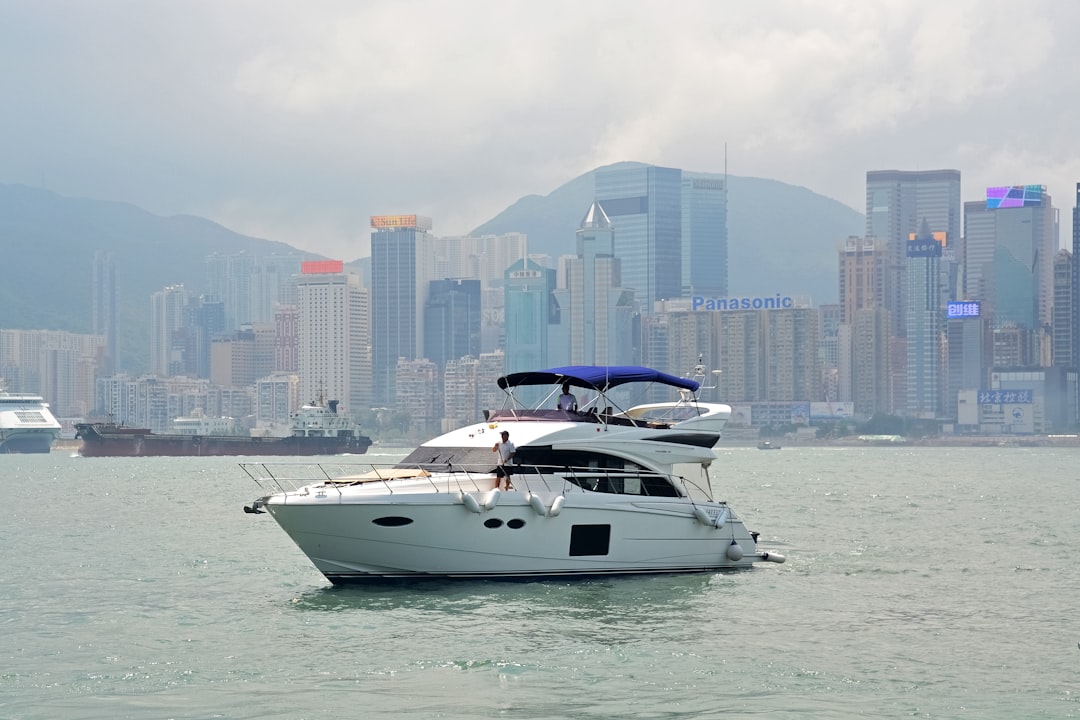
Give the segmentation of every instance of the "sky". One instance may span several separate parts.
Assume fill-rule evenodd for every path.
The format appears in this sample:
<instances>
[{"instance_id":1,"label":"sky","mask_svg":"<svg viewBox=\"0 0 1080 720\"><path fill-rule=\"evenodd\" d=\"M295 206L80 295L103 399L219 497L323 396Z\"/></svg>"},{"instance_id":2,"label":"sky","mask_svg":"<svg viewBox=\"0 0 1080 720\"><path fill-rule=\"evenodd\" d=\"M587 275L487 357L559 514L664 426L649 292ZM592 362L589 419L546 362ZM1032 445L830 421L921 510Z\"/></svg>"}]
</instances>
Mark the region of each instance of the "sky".
<instances>
[{"instance_id":1,"label":"sky","mask_svg":"<svg viewBox=\"0 0 1080 720\"><path fill-rule=\"evenodd\" d=\"M708 173L767 178L805 187L864 212L867 170L960 169L964 201L983 199L986 185L1045 184L1068 229L1080 170L1080 3L1051 0L887 0L539 1L329 0L0 0L0 183L41 186L62 195L132 203L158 215L199 214L234 230L348 261L368 255L370 214L416 214L431 216L436 236L465 234L527 194L544 195L592 168L626 159Z\"/></svg>"}]
</instances>

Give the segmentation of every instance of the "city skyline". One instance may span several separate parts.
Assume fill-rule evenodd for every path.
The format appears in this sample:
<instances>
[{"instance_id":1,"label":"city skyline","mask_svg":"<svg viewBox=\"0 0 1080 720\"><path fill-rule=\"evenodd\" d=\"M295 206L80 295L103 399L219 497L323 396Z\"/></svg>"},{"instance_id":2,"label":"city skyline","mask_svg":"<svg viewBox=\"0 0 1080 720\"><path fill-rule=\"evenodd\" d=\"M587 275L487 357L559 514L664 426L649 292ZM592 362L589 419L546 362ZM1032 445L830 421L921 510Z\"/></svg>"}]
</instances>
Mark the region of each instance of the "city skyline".
<instances>
[{"instance_id":1,"label":"city skyline","mask_svg":"<svg viewBox=\"0 0 1080 720\"><path fill-rule=\"evenodd\" d=\"M1014 183L1041 183L1056 199L1068 197L1080 158L1070 135L1078 115L1073 37L1080 9L1068 3L1028 3L1021 12L1004 2L806 5L787 1L765 6L688 2L673 6L656 2L444 5L434 2L307 5L291 2L259 7L197 1L173 8L152 5L23 4L10 8L0 32L0 78L13 111L0 119L1 182L47 188L67 196L127 201L160 215L183 213L207 217L247 235L276 239L329 257L368 257L367 217L380 212L416 212L435 218L446 235L463 235L523 196L555 190L561 179L622 159L700 172L776 178L862 209L864 168L956 168L964 174L967 199L978 195L970 189ZM402 114L401 107L422 107L427 111Z\"/></svg>"},{"instance_id":2,"label":"city skyline","mask_svg":"<svg viewBox=\"0 0 1080 720\"><path fill-rule=\"evenodd\" d=\"M1032 429L1076 420L1076 373L1051 356L1051 348L1071 347L1074 328L1064 325L1052 302L1067 303L1074 318L1075 299L1052 242L1060 214L1042 184L986 188L983 200L962 202L959 170L866 170L866 235L832 243L840 251L839 326L808 302L778 294L754 298L688 297L696 283L689 271L704 268L716 288L726 287L726 179L715 186L683 182L683 170L626 164L597 171L592 201L578 228L576 256L527 255L527 237L518 233L489 237L483 244L457 237L440 252L431 219L417 214L371 216L373 254L369 281L345 272L342 260L309 261L282 287L294 260L276 254L266 268L256 253L210 254L203 259L210 295L173 283L151 294L151 372L158 377L200 377L223 389L244 387L271 373L291 370L279 362L290 337L265 321L279 316L277 303L295 295L299 385L305 396L322 386L353 408L407 408L429 428L447 420L432 404L447 361L505 351L505 370L516 371L573 363L651 366L676 375L696 366L719 369L718 390L729 402L792 402L791 417L810 417L808 402L852 402L850 412L866 417L882 412L929 420L959 417L949 386L966 374L978 384L956 389L956 397L1023 397L1027 406L963 414L965 429L992 423ZM443 356L446 332L429 333L445 315L436 309L440 267L466 268L473 284L461 318L476 320L471 340L453 341L462 350ZM969 351L980 353L974 375L952 372L953 352L944 342L946 331L966 345L956 362L967 363ZM520 249L520 259L492 266L473 254L489 243ZM479 317L504 315L502 339L483 348ZM724 249L718 256L697 253L686 231ZM102 255L95 252L92 309L98 314ZM1051 393L1071 397L1064 414L1043 404ZM504 287L500 299L480 292L485 278ZM16 363L18 374L47 378L46 366L25 369ZM954 317L993 334L944 323ZM976 311L952 313L957 304L982 307ZM633 285L625 285L626 265L634 269ZM177 409L193 400L170 397ZM636 286L646 287L645 297L635 299ZM348 292L323 292L334 283ZM993 341L988 354L980 335ZM229 334L210 338L215 327ZM706 202L699 191L717 195Z\"/></svg>"}]
</instances>

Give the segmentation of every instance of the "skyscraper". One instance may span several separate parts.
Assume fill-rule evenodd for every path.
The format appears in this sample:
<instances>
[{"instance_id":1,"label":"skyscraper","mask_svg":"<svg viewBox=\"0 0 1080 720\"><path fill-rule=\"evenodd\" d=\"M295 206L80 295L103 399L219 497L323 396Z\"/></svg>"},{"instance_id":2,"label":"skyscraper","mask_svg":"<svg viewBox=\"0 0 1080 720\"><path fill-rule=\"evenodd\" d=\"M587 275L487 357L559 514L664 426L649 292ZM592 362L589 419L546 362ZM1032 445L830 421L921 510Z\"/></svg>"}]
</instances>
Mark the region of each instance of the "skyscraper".
<instances>
[{"instance_id":1,"label":"skyscraper","mask_svg":"<svg viewBox=\"0 0 1080 720\"><path fill-rule=\"evenodd\" d=\"M423 315L430 281L434 279L435 255L434 237L428 232L432 226L430 218L414 215L371 216L371 262L372 282L371 293L374 402L385 407L394 405L397 396L396 381L398 359L414 360L419 358L423 347Z\"/></svg>"},{"instance_id":2,"label":"skyscraper","mask_svg":"<svg viewBox=\"0 0 1080 720\"><path fill-rule=\"evenodd\" d=\"M1074 207L1072 211L1072 260L1073 264L1072 275L1072 316L1074 325L1072 333L1072 340L1071 344L1074 367L1080 368L1080 182L1077 182L1075 190ZM1080 407L1077 414L1080 415Z\"/></svg>"},{"instance_id":3,"label":"skyscraper","mask_svg":"<svg viewBox=\"0 0 1080 720\"><path fill-rule=\"evenodd\" d=\"M944 364L942 340L944 333L944 308L942 302L940 261L947 237L944 232L932 233L925 219L918 233L913 233L906 250L907 300L906 364L907 374L906 414L929 419L939 417L943 410L941 402L944 389Z\"/></svg>"},{"instance_id":4,"label":"skyscraper","mask_svg":"<svg viewBox=\"0 0 1080 720\"><path fill-rule=\"evenodd\" d=\"M987 188L987 201L964 203L966 298L982 302L983 313L991 316L996 329L1015 328L1029 336L1008 341L1020 349L1022 365L1049 365L1049 330L1052 324L1053 282L1053 261L1057 248L1058 226L1057 213L1044 185L1027 185Z\"/></svg>"},{"instance_id":5,"label":"skyscraper","mask_svg":"<svg viewBox=\"0 0 1080 720\"><path fill-rule=\"evenodd\" d=\"M1074 274L1075 270L1073 257L1070 251L1063 249L1058 251L1054 259L1054 293L1052 335L1052 366L1076 369L1078 364L1074 354L1075 342L1074 336L1077 326L1075 315L1076 307L1073 295L1075 286Z\"/></svg>"},{"instance_id":6,"label":"skyscraper","mask_svg":"<svg viewBox=\"0 0 1080 720\"><path fill-rule=\"evenodd\" d=\"M931 232L944 232L950 238L961 238L961 176L959 170L944 169L925 171L880 170L867 172L866 209L866 236L886 241L888 257L885 275L885 307L889 310L891 333L903 337L907 328L906 319L907 297L906 252L907 242L912 233L917 233L925 219Z\"/></svg>"},{"instance_id":7,"label":"skyscraper","mask_svg":"<svg viewBox=\"0 0 1080 720\"><path fill-rule=\"evenodd\" d=\"M505 273L504 285L505 301L505 372L514 372L538 369L549 366L548 345L548 335L549 325L562 323L561 310L554 296L556 273L529 258L523 258L509 267Z\"/></svg>"},{"instance_id":8,"label":"skyscraper","mask_svg":"<svg viewBox=\"0 0 1080 720\"><path fill-rule=\"evenodd\" d=\"M682 170L654 166L618 165L597 170L594 177L595 199L599 201L610 220L615 233L615 257L620 259L622 266L623 286L634 291L645 313L652 312L653 303L659 300L682 297Z\"/></svg>"},{"instance_id":9,"label":"skyscraper","mask_svg":"<svg viewBox=\"0 0 1080 720\"><path fill-rule=\"evenodd\" d=\"M594 201L585 215L576 234L577 255L565 260L566 288L556 294L564 301L562 323L568 323L568 361L572 364L616 365L632 362L631 322L634 309L634 292L622 288L620 260L614 256L614 235L610 221L599 203Z\"/></svg>"},{"instance_id":10,"label":"skyscraper","mask_svg":"<svg viewBox=\"0 0 1080 720\"><path fill-rule=\"evenodd\" d=\"M726 178L703 174L682 172L682 219L681 224L682 242L682 296L701 295L721 297L728 295L727 186Z\"/></svg>"},{"instance_id":11,"label":"skyscraper","mask_svg":"<svg viewBox=\"0 0 1080 720\"><path fill-rule=\"evenodd\" d=\"M114 374L119 366L117 330L117 300L116 267L111 253L98 250L94 256L92 282L92 333L105 337L105 356L101 373L106 376Z\"/></svg>"},{"instance_id":12,"label":"skyscraper","mask_svg":"<svg viewBox=\"0 0 1080 720\"><path fill-rule=\"evenodd\" d=\"M442 279L431 281L424 316L424 356L433 362L441 373L446 367L448 362L467 356L478 357L480 353L481 303L481 280Z\"/></svg>"}]
</instances>

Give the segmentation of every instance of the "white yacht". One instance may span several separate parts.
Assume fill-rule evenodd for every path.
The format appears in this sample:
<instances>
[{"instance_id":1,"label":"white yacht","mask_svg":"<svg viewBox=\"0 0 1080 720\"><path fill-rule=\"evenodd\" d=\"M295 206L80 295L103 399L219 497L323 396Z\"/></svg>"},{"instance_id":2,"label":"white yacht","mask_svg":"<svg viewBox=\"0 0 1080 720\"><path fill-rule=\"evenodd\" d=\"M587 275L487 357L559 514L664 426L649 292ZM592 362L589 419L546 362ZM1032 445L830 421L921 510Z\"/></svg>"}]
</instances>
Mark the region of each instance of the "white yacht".
<instances>
[{"instance_id":1,"label":"white yacht","mask_svg":"<svg viewBox=\"0 0 1080 720\"><path fill-rule=\"evenodd\" d=\"M641 367L574 366L506 375L497 381L508 395L504 408L477 422L427 441L393 467L248 463L241 465L264 491L245 512L268 512L332 584L383 578L504 578L700 572L747 567L758 561L784 562L783 555L757 549L757 537L726 502L715 498L710 469L717 457L713 450L731 413L729 405L697 401L698 382ZM510 469L511 489L500 489L496 443L504 430L517 448ZM677 394L676 400L619 407L618 401L630 403L646 386ZM578 411L552 409L564 382L582 394Z\"/></svg>"},{"instance_id":2,"label":"white yacht","mask_svg":"<svg viewBox=\"0 0 1080 720\"><path fill-rule=\"evenodd\" d=\"M11 453L48 453L61 431L61 425L49 410L49 406L41 395L21 394L11 394L0 391L0 454Z\"/></svg>"}]
</instances>

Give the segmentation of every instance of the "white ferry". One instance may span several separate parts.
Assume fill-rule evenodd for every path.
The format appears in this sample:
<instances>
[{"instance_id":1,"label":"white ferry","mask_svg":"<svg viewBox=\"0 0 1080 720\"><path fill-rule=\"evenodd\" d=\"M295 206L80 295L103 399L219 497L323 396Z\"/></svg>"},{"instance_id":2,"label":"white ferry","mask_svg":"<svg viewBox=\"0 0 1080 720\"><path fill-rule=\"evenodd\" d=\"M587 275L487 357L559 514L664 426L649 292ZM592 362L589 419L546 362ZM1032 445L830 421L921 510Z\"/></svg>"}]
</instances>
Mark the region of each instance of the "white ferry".
<instances>
[{"instance_id":1,"label":"white ferry","mask_svg":"<svg viewBox=\"0 0 1080 720\"><path fill-rule=\"evenodd\" d=\"M42 396L27 394L11 394L0 391L0 454L13 453L49 453L53 442L61 433L61 425L50 411Z\"/></svg>"}]
</instances>

